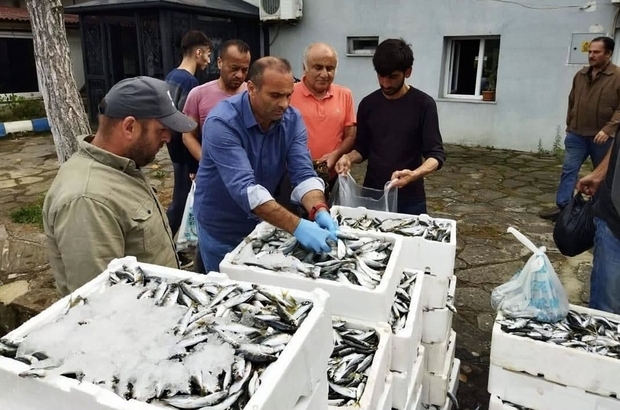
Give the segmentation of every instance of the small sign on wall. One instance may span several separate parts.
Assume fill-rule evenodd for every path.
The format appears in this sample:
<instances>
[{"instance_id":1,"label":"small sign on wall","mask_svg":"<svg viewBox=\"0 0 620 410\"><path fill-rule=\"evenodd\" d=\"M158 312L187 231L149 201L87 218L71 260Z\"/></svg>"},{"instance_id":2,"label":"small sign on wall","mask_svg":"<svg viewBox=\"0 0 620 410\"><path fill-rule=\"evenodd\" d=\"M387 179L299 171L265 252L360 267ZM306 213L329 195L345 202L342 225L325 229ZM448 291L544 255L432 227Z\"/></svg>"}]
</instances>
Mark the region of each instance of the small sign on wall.
<instances>
[{"instance_id":1,"label":"small sign on wall","mask_svg":"<svg viewBox=\"0 0 620 410\"><path fill-rule=\"evenodd\" d=\"M591 40L605 34L599 33L573 33L572 35L568 58L568 64L588 65L588 53L589 45Z\"/></svg>"}]
</instances>

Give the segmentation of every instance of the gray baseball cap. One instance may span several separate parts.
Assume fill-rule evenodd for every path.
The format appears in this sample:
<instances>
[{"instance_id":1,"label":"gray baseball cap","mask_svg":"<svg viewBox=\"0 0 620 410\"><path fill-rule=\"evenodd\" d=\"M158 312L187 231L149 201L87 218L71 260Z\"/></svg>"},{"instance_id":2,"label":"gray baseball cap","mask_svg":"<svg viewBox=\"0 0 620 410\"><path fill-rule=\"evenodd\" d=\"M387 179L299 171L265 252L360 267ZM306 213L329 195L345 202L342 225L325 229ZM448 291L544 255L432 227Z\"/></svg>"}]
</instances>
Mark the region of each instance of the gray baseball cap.
<instances>
[{"instance_id":1,"label":"gray baseball cap","mask_svg":"<svg viewBox=\"0 0 620 410\"><path fill-rule=\"evenodd\" d=\"M105 96L99 106L99 113L111 118L124 118L130 116L140 119L157 119L164 125L174 131L181 133L191 131L196 128L197 123L177 110L171 96L167 83L161 80L146 76L139 76L122 80L114 85Z\"/></svg>"}]
</instances>

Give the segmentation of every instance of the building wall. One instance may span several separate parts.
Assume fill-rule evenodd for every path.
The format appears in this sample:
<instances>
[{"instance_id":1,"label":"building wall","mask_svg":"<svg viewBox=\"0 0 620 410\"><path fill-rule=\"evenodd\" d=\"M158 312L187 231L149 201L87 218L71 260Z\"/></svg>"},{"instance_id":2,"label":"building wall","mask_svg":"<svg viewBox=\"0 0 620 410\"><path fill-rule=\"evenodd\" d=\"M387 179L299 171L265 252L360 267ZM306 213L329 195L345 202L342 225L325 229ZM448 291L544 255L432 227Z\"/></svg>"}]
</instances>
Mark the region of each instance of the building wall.
<instances>
[{"instance_id":1,"label":"building wall","mask_svg":"<svg viewBox=\"0 0 620 410\"><path fill-rule=\"evenodd\" d=\"M610 0L599 1L594 11L583 11L573 5L584 3L571 0L539 0L535 2L522 0L525 6L543 7L560 6L556 9L536 10L499 1L463 0L393 0L380 2L373 0L339 0L336 8L332 0L304 1L304 16L296 25L286 24L271 28L271 54L290 58L297 76L301 74L301 57L306 44L320 40L332 44L340 55L336 81L352 89L356 102L378 87L370 57L346 57L346 36L365 35L379 36L379 41L392 37L402 37L413 47L415 58L413 74L409 83L429 94L437 100L443 137L446 142L533 151L538 150L539 140L544 148L551 149L558 126L563 137L568 94L573 76L582 66L567 64L572 33L585 33L596 31L613 36L612 21L617 8L610 4ZM499 35L501 39L496 101L490 103L443 99L443 86L446 37Z\"/></svg>"},{"instance_id":2,"label":"building wall","mask_svg":"<svg viewBox=\"0 0 620 410\"><path fill-rule=\"evenodd\" d=\"M82 54L81 39L78 26L73 25L67 29L67 39L69 44L70 54L76 84L79 89L84 86L84 72ZM15 33L23 34L27 33L31 35L31 30L28 22L0 21L0 36L11 36ZM26 8L25 0L16 1L14 0L0 0L0 6L7 7L14 7L17 5L22 8ZM66 6L85 2L86 0L63 0L63 5Z\"/></svg>"}]
</instances>

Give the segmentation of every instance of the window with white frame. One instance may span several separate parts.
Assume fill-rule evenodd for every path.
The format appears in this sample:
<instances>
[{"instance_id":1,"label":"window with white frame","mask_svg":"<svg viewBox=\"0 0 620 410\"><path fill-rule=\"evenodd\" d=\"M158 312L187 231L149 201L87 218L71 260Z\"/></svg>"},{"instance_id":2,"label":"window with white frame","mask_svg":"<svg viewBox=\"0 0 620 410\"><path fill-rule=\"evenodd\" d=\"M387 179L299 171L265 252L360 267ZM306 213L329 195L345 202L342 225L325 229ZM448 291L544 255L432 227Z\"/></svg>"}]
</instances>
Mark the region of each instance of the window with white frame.
<instances>
[{"instance_id":1,"label":"window with white frame","mask_svg":"<svg viewBox=\"0 0 620 410\"><path fill-rule=\"evenodd\" d=\"M0 94L8 94L37 93L39 90L35 62L33 42L32 35L25 33L4 33L0 32L0 61L3 61L0 65Z\"/></svg>"},{"instance_id":2,"label":"window with white frame","mask_svg":"<svg viewBox=\"0 0 620 410\"><path fill-rule=\"evenodd\" d=\"M448 98L475 99L482 99L482 91L495 91L500 48L500 37L458 37L456 38L447 38L447 48L444 85L444 96Z\"/></svg>"},{"instance_id":3,"label":"window with white frame","mask_svg":"<svg viewBox=\"0 0 620 410\"><path fill-rule=\"evenodd\" d=\"M347 39L347 56L373 56L374 53L379 43L379 36L348 36Z\"/></svg>"}]
</instances>

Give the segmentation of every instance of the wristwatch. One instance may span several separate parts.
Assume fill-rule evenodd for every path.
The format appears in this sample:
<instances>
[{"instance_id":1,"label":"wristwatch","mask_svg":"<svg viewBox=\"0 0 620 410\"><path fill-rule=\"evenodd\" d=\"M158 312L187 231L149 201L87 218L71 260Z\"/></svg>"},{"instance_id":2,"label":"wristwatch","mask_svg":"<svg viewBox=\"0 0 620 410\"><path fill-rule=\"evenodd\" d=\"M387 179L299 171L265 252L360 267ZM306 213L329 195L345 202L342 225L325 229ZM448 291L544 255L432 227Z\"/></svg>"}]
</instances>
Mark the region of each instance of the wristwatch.
<instances>
[{"instance_id":1,"label":"wristwatch","mask_svg":"<svg viewBox=\"0 0 620 410\"><path fill-rule=\"evenodd\" d=\"M309 213L309 219L313 221L315 220L315 217L317 213L318 212L322 209L329 211L329 207L324 203L320 203L312 207Z\"/></svg>"}]
</instances>

